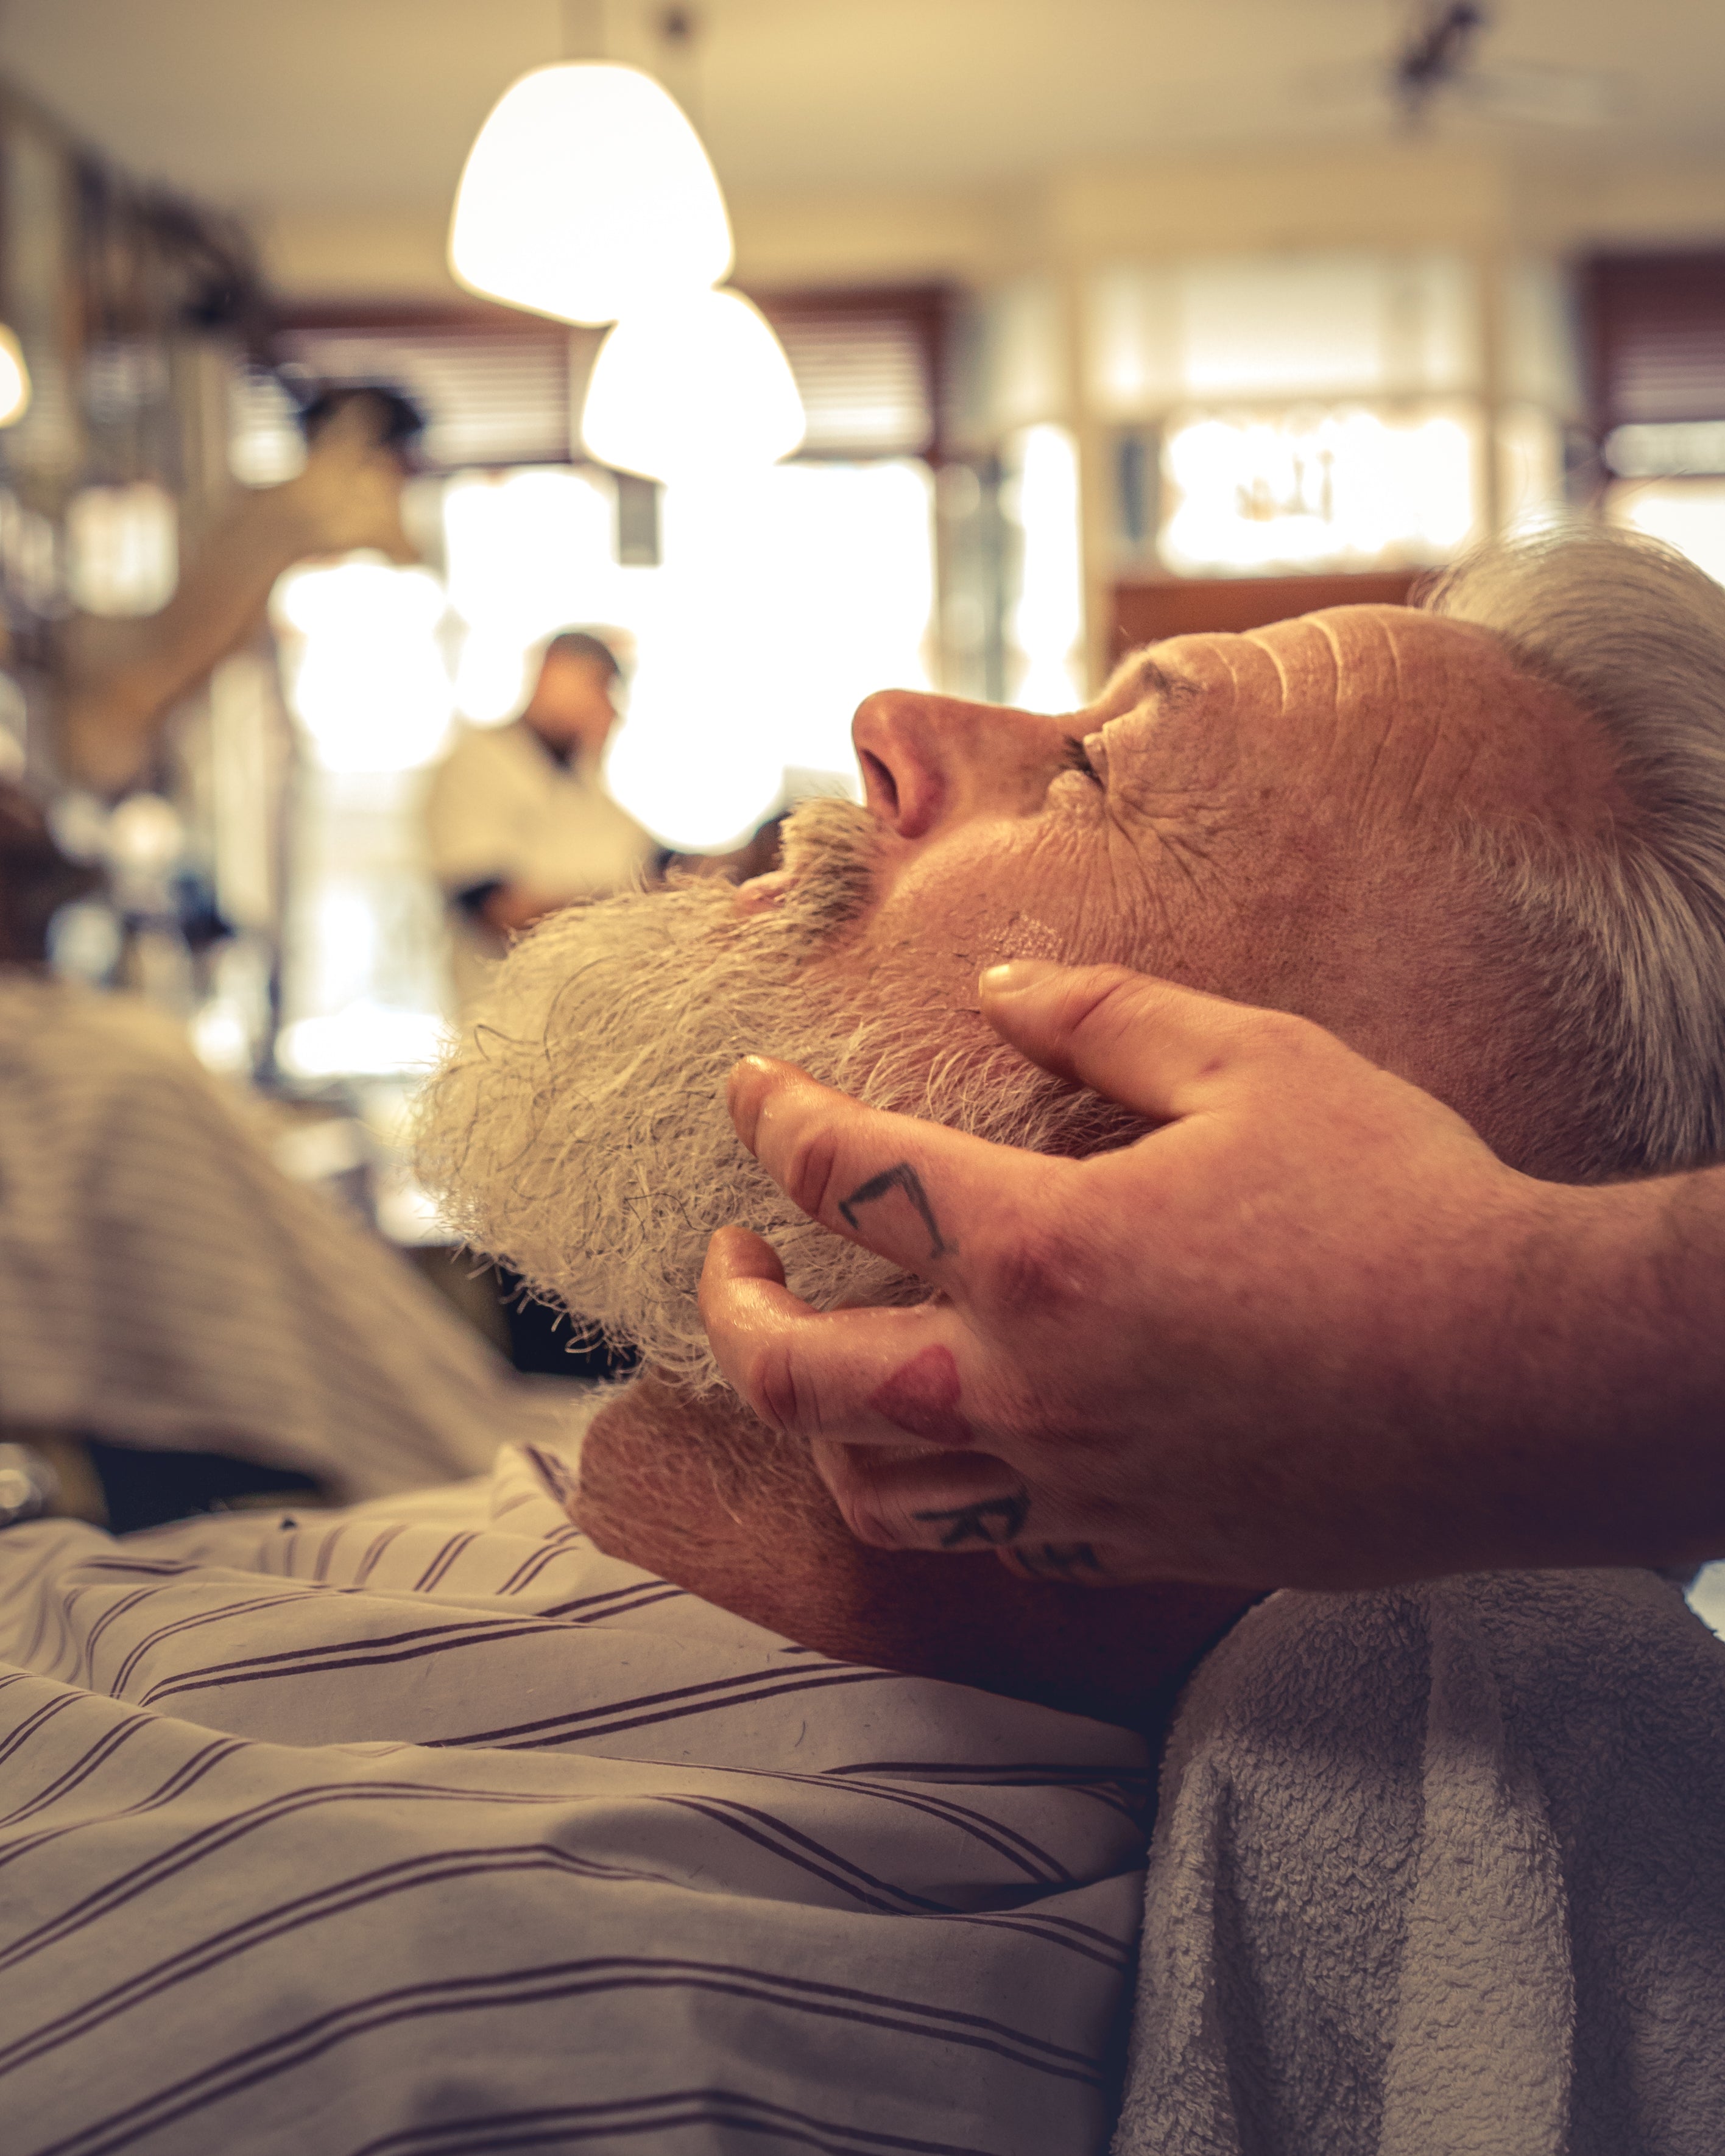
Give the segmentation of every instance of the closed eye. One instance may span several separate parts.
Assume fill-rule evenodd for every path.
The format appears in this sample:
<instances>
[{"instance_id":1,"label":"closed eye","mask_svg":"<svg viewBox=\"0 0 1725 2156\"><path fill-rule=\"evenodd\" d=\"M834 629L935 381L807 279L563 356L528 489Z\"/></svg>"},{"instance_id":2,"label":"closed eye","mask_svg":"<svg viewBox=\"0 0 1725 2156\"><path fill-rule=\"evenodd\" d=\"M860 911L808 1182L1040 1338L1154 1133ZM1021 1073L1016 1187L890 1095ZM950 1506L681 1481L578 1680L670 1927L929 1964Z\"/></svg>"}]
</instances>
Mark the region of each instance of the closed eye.
<instances>
[{"instance_id":1,"label":"closed eye","mask_svg":"<svg viewBox=\"0 0 1725 2156\"><path fill-rule=\"evenodd\" d=\"M1068 736L1060 757L1060 770L1077 773L1100 787L1104 783L1102 775L1096 767L1082 738Z\"/></svg>"}]
</instances>

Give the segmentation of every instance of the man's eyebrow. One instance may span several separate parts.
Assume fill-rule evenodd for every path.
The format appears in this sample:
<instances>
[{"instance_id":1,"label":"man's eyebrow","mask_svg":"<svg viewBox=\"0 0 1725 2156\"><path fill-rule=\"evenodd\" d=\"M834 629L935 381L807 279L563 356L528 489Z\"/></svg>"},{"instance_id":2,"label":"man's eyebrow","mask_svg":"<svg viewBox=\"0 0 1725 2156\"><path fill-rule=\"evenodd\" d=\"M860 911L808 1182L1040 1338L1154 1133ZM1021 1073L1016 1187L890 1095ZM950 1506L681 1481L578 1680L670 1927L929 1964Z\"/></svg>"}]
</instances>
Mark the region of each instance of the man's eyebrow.
<instances>
[{"instance_id":1,"label":"man's eyebrow","mask_svg":"<svg viewBox=\"0 0 1725 2156\"><path fill-rule=\"evenodd\" d=\"M1130 693L1137 701L1150 696L1163 701L1175 702L1195 692L1199 685L1189 678L1169 672L1156 658L1153 646L1129 654L1116 670L1099 701L1107 705Z\"/></svg>"}]
</instances>

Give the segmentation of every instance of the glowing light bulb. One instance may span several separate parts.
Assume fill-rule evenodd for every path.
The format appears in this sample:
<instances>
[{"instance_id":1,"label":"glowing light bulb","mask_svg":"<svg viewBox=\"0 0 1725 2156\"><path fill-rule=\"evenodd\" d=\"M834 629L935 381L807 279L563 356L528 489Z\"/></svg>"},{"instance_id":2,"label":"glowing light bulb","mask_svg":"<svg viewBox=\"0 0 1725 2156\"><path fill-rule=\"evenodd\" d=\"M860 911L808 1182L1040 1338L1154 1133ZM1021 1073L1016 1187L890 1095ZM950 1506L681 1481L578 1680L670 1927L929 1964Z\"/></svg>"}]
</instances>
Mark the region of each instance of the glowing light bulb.
<instances>
[{"instance_id":1,"label":"glowing light bulb","mask_svg":"<svg viewBox=\"0 0 1725 2156\"><path fill-rule=\"evenodd\" d=\"M601 462L667 482L711 472L770 465L798 447L806 427L802 403L784 352L766 320L742 295L723 290L695 294L627 316L610 331L595 361L583 413L582 432L589 452Z\"/></svg>"},{"instance_id":2,"label":"glowing light bulb","mask_svg":"<svg viewBox=\"0 0 1725 2156\"><path fill-rule=\"evenodd\" d=\"M28 372L18 338L10 329L0 324L0 429L18 422L28 408L32 391Z\"/></svg>"},{"instance_id":3,"label":"glowing light bulb","mask_svg":"<svg viewBox=\"0 0 1725 2156\"><path fill-rule=\"evenodd\" d=\"M728 216L706 150L680 109L659 85L637 69L582 62L546 67L521 77L503 95L475 139L459 183L450 228L449 261L454 277L470 290L517 306L573 322L603 324L675 292L713 286L729 272L733 252Z\"/></svg>"},{"instance_id":4,"label":"glowing light bulb","mask_svg":"<svg viewBox=\"0 0 1725 2156\"><path fill-rule=\"evenodd\" d=\"M319 764L326 771L354 772L411 771L432 762L444 744L451 714L451 686L435 634L446 603L439 580L424 568L398 568L377 562L349 561L288 571L276 586L272 604L278 620L296 633L297 649L289 651L290 702L308 732Z\"/></svg>"}]
</instances>

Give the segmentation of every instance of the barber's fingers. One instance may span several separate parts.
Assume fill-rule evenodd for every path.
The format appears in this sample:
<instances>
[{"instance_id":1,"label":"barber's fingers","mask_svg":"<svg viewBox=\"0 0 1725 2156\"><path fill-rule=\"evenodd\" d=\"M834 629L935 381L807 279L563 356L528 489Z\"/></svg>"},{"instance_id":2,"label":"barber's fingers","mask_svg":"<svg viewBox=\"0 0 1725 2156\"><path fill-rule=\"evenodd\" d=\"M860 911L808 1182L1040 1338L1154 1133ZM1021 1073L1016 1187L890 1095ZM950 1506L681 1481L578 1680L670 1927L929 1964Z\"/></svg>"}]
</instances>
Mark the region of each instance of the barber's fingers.
<instances>
[{"instance_id":1,"label":"barber's fingers","mask_svg":"<svg viewBox=\"0 0 1725 2156\"><path fill-rule=\"evenodd\" d=\"M1032 1502L1021 1476L1007 1463L987 1453L938 1450L891 1450L819 1440L811 1447L814 1461L852 1532L866 1543L880 1547L969 1553L1010 1548L1020 1538L1027 1522Z\"/></svg>"},{"instance_id":2,"label":"barber's fingers","mask_svg":"<svg viewBox=\"0 0 1725 2156\"><path fill-rule=\"evenodd\" d=\"M874 1546L963 1554L992 1551L1025 1575L1101 1584L1127 1576L1064 1510L1058 1491L1033 1497L1018 1469L986 1450L988 1426L1000 1406L974 1373L973 1349L952 1307L943 1302L899 1311L860 1309L819 1313L786 1289L782 1266L770 1245L743 1228L726 1228L711 1240L701 1281L701 1309L723 1373L753 1412L770 1426L804 1440L850 1532Z\"/></svg>"},{"instance_id":3,"label":"barber's fingers","mask_svg":"<svg viewBox=\"0 0 1725 2156\"><path fill-rule=\"evenodd\" d=\"M1338 1044L1308 1022L1286 1014L1260 1011L1114 966L1065 968L1040 961L1015 961L984 971L979 983L982 1013L999 1034L1031 1060L1157 1122L1172 1121L1214 1102L1230 1086L1260 1071L1272 1060L1286 1068L1287 1058L1338 1049Z\"/></svg>"},{"instance_id":4,"label":"barber's fingers","mask_svg":"<svg viewBox=\"0 0 1725 2156\"><path fill-rule=\"evenodd\" d=\"M976 1418L984 1410L976 1381L968 1374L974 1349L951 1307L941 1302L904 1309L855 1308L819 1313L787 1289L779 1260L769 1245L744 1228L721 1229L710 1243L701 1284L700 1307L716 1359L726 1379L762 1421L804 1442L823 1438L899 1447L916 1444L957 1448L975 1442Z\"/></svg>"},{"instance_id":5,"label":"barber's fingers","mask_svg":"<svg viewBox=\"0 0 1725 2156\"><path fill-rule=\"evenodd\" d=\"M1057 1201L1056 1183L1072 1174L1074 1164L994 1145L916 1118L866 1108L788 1064L750 1056L731 1073L730 1106L739 1137L794 1204L829 1229L876 1253L904 1270L963 1293L952 1262L993 1248L1025 1211L1040 1211Z\"/></svg>"},{"instance_id":6,"label":"barber's fingers","mask_svg":"<svg viewBox=\"0 0 1725 2156\"><path fill-rule=\"evenodd\" d=\"M1126 1553L1085 1537L1049 1495L1035 1496L1010 1464L987 1453L904 1452L819 1440L810 1448L814 1462L852 1533L872 1546L962 1555L989 1551L1021 1577L1083 1585L1118 1584L1137 1575Z\"/></svg>"}]
</instances>

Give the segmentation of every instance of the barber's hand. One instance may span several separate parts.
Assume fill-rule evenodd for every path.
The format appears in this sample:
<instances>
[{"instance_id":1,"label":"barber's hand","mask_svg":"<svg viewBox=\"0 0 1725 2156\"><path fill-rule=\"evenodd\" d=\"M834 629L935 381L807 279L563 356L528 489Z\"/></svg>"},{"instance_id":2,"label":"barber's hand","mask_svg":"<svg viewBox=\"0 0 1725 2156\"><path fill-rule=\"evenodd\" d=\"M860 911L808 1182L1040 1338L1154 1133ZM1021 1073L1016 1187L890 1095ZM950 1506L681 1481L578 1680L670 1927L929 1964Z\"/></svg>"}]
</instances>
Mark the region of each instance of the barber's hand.
<instances>
[{"instance_id":1,"label":"barber's hand","mask_svg":"<svg viewBox=\"0 0 1725 2156\"><path fill-rule=\"evenodd\" d=\"M1029 1058L1163 1125L1127 1149L1076 1163L997 1147L920 1121L869 1111L790 1066L751 1058L732 1073L736 1127L770 1174L814 1219L930 1281L937 1295L916 1309L814 1312L788 1292L771 1246L740 1227L712 1240L702 1285L702 1312L725 1375L768 1424L807 1440L853 1532L873 1544L973 1552L989 1544L1022 1570L1101 1583L1143 1578L1343 1587L1512 1560L1538 1479L1475 1474L1464 1448L1514 1419L1521 1306L1574 1255L1574 1193L1507 1169L1457 1115L1302 1020L1244 1008L1109 967L1071 970L1025 962L983 975L983 1014Z\"/></svg>"}]
</instances>

